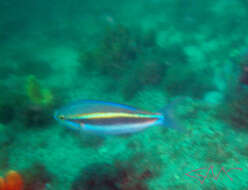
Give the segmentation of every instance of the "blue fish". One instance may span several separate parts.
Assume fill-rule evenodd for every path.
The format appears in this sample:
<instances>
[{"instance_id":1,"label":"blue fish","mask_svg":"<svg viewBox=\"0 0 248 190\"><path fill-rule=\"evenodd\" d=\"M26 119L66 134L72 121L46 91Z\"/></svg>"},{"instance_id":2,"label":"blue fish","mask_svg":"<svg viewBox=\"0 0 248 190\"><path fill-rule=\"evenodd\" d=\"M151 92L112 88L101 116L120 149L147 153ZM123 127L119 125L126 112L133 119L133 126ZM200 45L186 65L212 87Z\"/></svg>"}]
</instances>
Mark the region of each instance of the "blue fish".
<instances>
[{"instance_id":1,"label":"blue fish","mask_svg":"<svg viewBox=\"0 0 248 190\"><path fill-rule=\"evenodd\" d=\"M172 117L168 109L167 109L162 113L153 113L140 110L126 105L120 104L101 101L89 100L83 100L69 105L55 112L55 119L61 123L72 128L100 135L115 135L128 134L138 132L150 127L159 125L162 126L179 129L180 128L177 121Z\"/></svg>"}]
</instances>

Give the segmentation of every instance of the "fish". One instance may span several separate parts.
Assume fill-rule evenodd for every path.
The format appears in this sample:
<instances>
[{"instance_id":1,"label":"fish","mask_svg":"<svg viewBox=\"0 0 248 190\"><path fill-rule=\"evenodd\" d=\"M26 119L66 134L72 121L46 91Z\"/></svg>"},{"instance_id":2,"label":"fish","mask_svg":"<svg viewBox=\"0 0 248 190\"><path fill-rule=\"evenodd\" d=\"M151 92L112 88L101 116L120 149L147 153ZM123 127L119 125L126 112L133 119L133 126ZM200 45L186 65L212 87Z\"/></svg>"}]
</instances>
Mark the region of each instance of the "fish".
<instances>
[{"instance_id":1,"label":"fish","mask_svg":"<svg viewBox=\"0 0 248 190\"><path fill-rule=\"evenodd\" d=\"M55 111L54 118L60 123L70 128L91 133L91 134L104 135L122 135L140 132L147 128L154 126L163 126L168 128L181 129L179 122L176 120L170 112L170 106L166 107L163 112L154 113L141 110L127 105L116 103L102 101L96 100L81 100L63 107Z\"/></svg>"}]
</instances>

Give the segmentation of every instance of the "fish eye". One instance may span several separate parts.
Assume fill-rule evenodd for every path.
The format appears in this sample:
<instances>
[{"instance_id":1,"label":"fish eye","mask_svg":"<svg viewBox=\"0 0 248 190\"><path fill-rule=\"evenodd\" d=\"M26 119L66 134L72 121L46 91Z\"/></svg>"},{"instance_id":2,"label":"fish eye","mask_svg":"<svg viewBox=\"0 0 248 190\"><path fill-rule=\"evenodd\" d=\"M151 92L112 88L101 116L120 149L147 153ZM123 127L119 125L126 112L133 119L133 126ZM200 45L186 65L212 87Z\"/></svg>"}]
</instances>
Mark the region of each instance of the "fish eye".
<instances>
[{"instance_id":1,"label":"fish eye","mask_svg":"<svg viewBox=\"0 0 248 190\"><path fill-rule=\"evenodd\" d=\"M63 115L59 115L58 119L59 117L59 119L64 120L65 118L65 116Z\"/></svg>"}]
</instances>

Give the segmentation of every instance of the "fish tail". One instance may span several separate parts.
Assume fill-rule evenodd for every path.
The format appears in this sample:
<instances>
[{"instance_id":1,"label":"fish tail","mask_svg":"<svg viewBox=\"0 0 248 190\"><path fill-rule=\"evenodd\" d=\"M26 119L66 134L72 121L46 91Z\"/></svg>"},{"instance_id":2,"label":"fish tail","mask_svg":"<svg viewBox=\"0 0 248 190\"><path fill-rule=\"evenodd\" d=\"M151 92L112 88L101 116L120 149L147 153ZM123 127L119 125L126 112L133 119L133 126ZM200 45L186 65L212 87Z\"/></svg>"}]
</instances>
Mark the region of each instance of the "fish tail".
<instances>
[{"instance_id":1,"label":"fish tail","mask_svg":"<svg viewBox=\"0 0 248 190\"><path fill-rule=\"evenodd\" d=\"M177 130L184 133L185 129L177 117L176 118L175 112L175 108L178 103L182 101L182 98L176 98L175 100L171 102L171 103L161 110L161 114L163 115L162 124L161 124L163 127L176 129Z\"/></svg>"}]
</instances>

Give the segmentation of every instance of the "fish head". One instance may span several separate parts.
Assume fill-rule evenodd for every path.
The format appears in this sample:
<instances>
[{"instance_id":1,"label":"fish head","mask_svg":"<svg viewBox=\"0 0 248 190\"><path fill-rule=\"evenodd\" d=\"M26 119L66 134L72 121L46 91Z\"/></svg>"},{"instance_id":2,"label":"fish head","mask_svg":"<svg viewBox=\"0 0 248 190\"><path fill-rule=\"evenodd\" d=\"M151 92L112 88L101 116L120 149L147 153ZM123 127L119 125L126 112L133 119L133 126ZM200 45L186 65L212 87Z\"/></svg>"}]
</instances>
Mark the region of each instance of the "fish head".
<instances>
[{"instance_id":1,"label":"fish head","mask_svg":"<svg viewBox=\"0 0 248 190\"><path fill-rule=\"evenodd\" d=\"M54 115L55 120L59 122L61 124L68 127L75 129L80 129L82 125L83 124L78 123L74 121L73 120L73 119L70 113L61 111L61 110L57 111L56 111Z\"/></svg>"},{"instance_id":2,"label":"fish head","mask_svg":"<svg viewBox=\"0 0 248 190\"><path fill-rule=\"evenodd\" d=\"M58 114L56 113L54 117L55 119L56 120L60 122L63 122L66 118L65 119L65 115L61 114Z\"/></svg>"}]
</instances>

